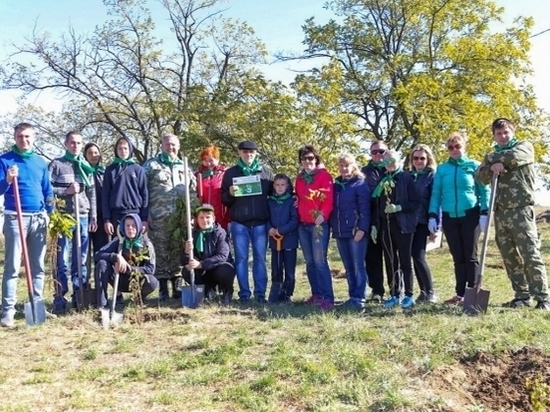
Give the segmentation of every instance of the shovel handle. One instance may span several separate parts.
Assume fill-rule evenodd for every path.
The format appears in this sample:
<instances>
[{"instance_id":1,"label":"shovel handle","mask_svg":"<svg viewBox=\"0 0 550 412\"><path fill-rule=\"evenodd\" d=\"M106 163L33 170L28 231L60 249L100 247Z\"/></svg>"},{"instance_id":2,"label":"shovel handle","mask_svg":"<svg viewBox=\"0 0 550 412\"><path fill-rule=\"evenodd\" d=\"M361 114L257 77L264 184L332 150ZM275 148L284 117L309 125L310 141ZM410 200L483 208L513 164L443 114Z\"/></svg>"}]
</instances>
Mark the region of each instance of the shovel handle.
<instances>
[{"instance_id":1,"label":"shovel handle","mask_svg":"<svg viewBox=\"0 0 550 412\"><path fill-rule=\"evenodd\" d=\"M282 249L282 243L284 236L282 235L274 235L271 237L273 237L276 243L276 249L279 253Z\"/></svg>"}]
</instances>

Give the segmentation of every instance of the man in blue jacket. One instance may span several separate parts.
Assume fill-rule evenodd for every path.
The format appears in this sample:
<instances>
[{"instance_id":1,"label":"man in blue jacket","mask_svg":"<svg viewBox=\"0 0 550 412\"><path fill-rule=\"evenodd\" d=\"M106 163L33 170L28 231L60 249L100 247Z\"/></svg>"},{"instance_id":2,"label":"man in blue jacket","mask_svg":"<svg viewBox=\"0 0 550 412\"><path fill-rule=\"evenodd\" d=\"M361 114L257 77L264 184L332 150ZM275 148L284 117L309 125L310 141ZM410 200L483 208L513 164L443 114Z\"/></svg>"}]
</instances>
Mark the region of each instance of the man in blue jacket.
<instances>
[{"instance_id":1,"label":"man in blue jacket","mask_svg":"<svg viewBox=\"0 0 550 412\"><path fill-rule=\"evenodd\" d=\"M190 270L195 270L195 284L205 284L205 296L209 297L219 291L222 295L222 301L227 305L232 298L235 273L226 232L215 220L214 206L204 203L195 210L195 228L192 233L193 241L187 240L181 259L181 263L184 267L183 276L186 281L190 283ZM189 257L193 250L193 258Z\"/></svg>"},{"instance_id":2,"label":"man in blue jacket","mask_svg":"<svg viewBox=\"0 0 550 412\"><path fill-rule=\"evenodd\" d=\"M15 144L10 151L0 156L0 195L4 195L4 205L5 209L3 231L5 238L5 255L4 272L2 280L2 316L0 323L2 327L14 327L17 284L22 254L19 229L15 205L15 197L12 184L15 177L18 180L23 222L26 232L25 236L27 244L35 298L42 298L45 273L44 264L46 249L48 218L47 213L51 213L53 206L53 191L48 174L48 168L46 162L34 152L33 145L35 138L35 131L32 125L28 123L20 123L15 128L14 134Z\"/></svg>"}]
</instances>

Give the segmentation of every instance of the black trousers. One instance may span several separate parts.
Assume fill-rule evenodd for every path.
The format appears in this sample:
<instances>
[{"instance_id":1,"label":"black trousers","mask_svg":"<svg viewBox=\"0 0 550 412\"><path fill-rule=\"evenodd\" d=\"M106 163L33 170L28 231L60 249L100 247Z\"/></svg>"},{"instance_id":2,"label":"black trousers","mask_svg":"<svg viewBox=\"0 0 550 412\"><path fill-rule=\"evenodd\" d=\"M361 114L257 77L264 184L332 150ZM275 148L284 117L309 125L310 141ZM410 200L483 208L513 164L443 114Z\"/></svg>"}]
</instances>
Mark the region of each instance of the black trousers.
<instances>
[{"instance_id":1,"label":"black trousers","mask_svg":"<svg viewBox=\"0 0 550 412\"><path fill-rule=\"evenodd\" d=\"M199 269L195 269L195 284L205 285L205 295L210 290L215 290L217 286L223 294L233 294L233 287L235 276L235 268L231 263L226 262L210 270L206 271ZM183 277L186 282L190 283L190 272L184 268L183 273Z\"/></svg>"},{"instance_id":2,"label":"black trousers","mask_svg":"<svg viewBox=\"0 0 550 412\"><path fill-rule=\"evenodd\" d=\"M104 225L104 220L98 220L98 226L96 232L90 232L89 235L94 254L105 245L110 242L110 236L105 232Z\"/></svg>"},{"instance_id":3,"label":"black trousers","mask_svg":"<svg viewBox=\"0 0 550 412\"><path fill-rule=\"evenodd\" d=\"M373 242L370 236L370 233L366 233L365 236L368 236L368 243L365 262L369 287L372 289L372 294L383 297L385 292L384 285L383 260L383 255L382 234L379 229L377 236L377 243Z\"/></svg>"},{"instance_id":4,"label":"black trousers","mask_svg":"<svg viewBox=\"0 0 550 412\"><path fill-rule=\"evenodd\" d=\"M429 233L427 224L418 224L413 236L412 247L412 256L415 274L421 291L428 293L433 292L433 283L430 269L426 260L426 244Z\"/></svg>"},{"instance_id":5,"label":"black trousers","mask_svg":"<svg viewBox=\"0 0 550 412\"><path fill-rule=\"evenodd\" d=\"M413 297L413 276L411 252L412 248L413 233L407 234L401 233L401 229L396 218L390 218L389 221L382 219L382 239L388 284L389 284L391 296L399 296L403 290L403 285L405 296Z\"/></svg>"},{"instance_id":6,"label":"black trousers","mask_svg":"<svg viewBox=\"0 0 550 412\"><path fill-rule=\"evenodd\" d=\"M98 307L104 307L107 305L108 293L108 284L114 285L115 272L113 263L103 260L99 260L96 265L96 288L98 296ZM158 282L156 278L152 275L145 275L145 278L141 286L141 295L143 300L157 288ZM118 292L130 292L130 273L121 274L119 277Z\"/></svg>"},{"instance_id":7,"label":"black trousers","mask_svg":"<svg viewBox=\"0 0 550 412\"><path fill-rule=\"evenodd\" d=\"M447 213L443 213L442 226L451 254L453 258L456 284L456 296L464 296L466 286L473 287L475 283L475 279L480 270L477 250L477 246L480 233L479 222L479 209L478 207L467 210L465 216L456 218L450 217Z\"/></svg>"}]
</instances>

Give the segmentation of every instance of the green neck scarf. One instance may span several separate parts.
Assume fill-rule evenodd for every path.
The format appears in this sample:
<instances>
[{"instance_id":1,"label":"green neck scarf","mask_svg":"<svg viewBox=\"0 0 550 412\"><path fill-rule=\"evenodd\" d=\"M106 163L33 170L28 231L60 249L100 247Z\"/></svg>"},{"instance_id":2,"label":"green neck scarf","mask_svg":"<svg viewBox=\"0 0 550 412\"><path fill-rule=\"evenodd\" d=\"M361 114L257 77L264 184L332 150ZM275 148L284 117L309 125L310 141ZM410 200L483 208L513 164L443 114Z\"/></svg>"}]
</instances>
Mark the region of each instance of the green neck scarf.
<instances>
[{"instance_id":1,"label":"green neck scarf","mask_svg":"<svg viewBox=\"0 0 550 412\"><path fill-rule=\"evenodd\" d=\"M382 169L385 167L385 163L384 161L378 162L373 161L375 160L371 160L370 163L371 164L376 168L378 169Z\"/></svg>"},{"instance_id":2,"label":"green neck scarf","mask_svg":"<svg viewBox=\"0 0 550 412\"><path fill-rule=\"evenodd\" d=\"M426 168L422 169L424 170L418 171L417 170L411 171L411 175L412 175L414 181L416 182L418 178L418 176L424 175L429 173L430 171L430 169Z\"/></svg>"},{"instance_id":3,"label":"green neck scarf","mask_svg":"<svg viewBox=\"0 0 550 412\"><path fill-rule=\"evenodd\" d=\"M159 156L159 159L162 164L172 167L172 166L177 165L183 164L183 163L177 156L173 161L166 153L162 152Z\"/></svg>"},{"instance_id":4,"label":"green neck scarf","mask_svg":"<svg viewBox=\"0 0 550 412\"><path fill-rule=\"evenodd\" d=\"M374 190L372 194L372 198L378 198L383 195L383 194L387 196L395 186L395 178L398 174L402 172L402 169L398 169L393 172L385 174L378 184Z\"/></svg>"},{"instance_id":5,"label":"green neck scarf","mask_svg":"<svg viewBox=\"0 0 550 412\"><path fill-rule=\"evenodd\" d=\"M86 188L89 188L91 185L90 177L95 171L93 167L89 164L81 154L75 156L67 150L63 158L73 163L77 170L78 175L81 177L84 184Z\"/></svg>"},{"instance_id":6,"label":"green neck scarf","mask_svg":"<svg viewBox=\"0 0 550 412\"><path fill-rule=\"evenodd\" d=\"M350 181L350 179L344 179L340 176L335 179L334 183L339 186L344 190L346 187L346 186Z\"/></svg>"},{"instance_id":7,"label":"green neck scarf","mask_svg":"<svg viewBox=\"0 0 550 412\"><path fill-rule=\"evenodd\" d=\"M268 198L275 201L276 203L280 205L281 204L286 200L292 197L291 196L288 192L287 192L283 194L279 196L280 195L276 195L270 196Z\"/></svg>"},{"instance_id":8,"label":"green neck scarf","mask_svg":"<svg viewBox=\"0 0 550 412\"><path fill-rule=\"evenodd\" d=\"M502 151L510 149L515 146L518 142L518 140L514 137L511 139L510 139L508 143L504 146L499 146L498 144L494 146L494 150L498 153L502 152Z\"/></svg>"},{"instance_id":9,"label":"green neck scarf","mask_svg":"<svg viewBox=\"0 0 550 412\"><path fill-rule=\"evenodd\" d=\"M305 170L300 171L299 176L301 178L305 180L307 185L312 184L315 175L317 174L318 170L317 168L310 172L306 172Z\"/></svg>"},{"instance_id":10,"label":"green neck scarf","mask_svg":"<svg viewBox=\"0 0 550 412\"><path fill-rule=\"evenodd\" d=\"M130 165L136 163L134 159L132 157L126 158L128 159L123 159L117 156L116 155L113 161L113 164L118 165Z\"/></svg>"},{"instance_id":11,"label":"green neck scarf","mask_svg":"<svg viewBox=\"0 0 550 412\"><path fill-rule=\"evenodd\" d=\"M94 170L93 174L103 174L105 171L105 167L101 165L99 163L95 165L91 165L91 166Z\"/></svg>"},{"instance_id":12,"label":"green neck scarf","mask_svg":"<svg viewBox=\"0 0 550 412\"><path fill-rule=\"evenodd\" d=\"M137 236L135 239L124 238L124 249L128 249L131 253L134 246L137 249L141 249L143 245L141 236Z\"/></svg>"},{"instance_id":13,"label":"green neck scarf","mask_svg":"<svg viewBox=\"0 0 550 412\"><path fill-rule=\"evenodd\" d=\"M199 253L203 253L205 249L205 234L213 232L214 228L212 227L213 228L203 229L199 229L197 238L195 242L195 250Z\"/></svg>"},{"instance_id":14,"label":"green neck scarf","mask_svg":"<svg viewBox=\"0 0 550 412\"><path fill-rule=\"evenodd\" d=\"M252 165L247 165L239 158L237 162L237 165L241 170L245 176L249 176L256 173L261 171L263 169L262 168L259 162L258 158L255 158L251 164Z\"/></svg>"},{"instance_id":15,"label":"green neck scarf","mask_svg":"<svg viewBox=\"0 0 550 412\"><path fill-rule=\"evenodd\" d=\"M11 149L12 151L20 156L25 159L29 158L35 153L34 148L29 149L24 151L20 151L17 147L16 145L13 145Z\"/></svg>"},{"instance_id":16,"label":"green neck scarf","mask_svg":"<svg viewBox=\"0 0 550 412\"><path fill-rule=\"evenodd\" d=\"M206 169L201 172L201 177L204 178L208 178L214 175L214 170L210 169Z\"/></svg>"}]
</instances>

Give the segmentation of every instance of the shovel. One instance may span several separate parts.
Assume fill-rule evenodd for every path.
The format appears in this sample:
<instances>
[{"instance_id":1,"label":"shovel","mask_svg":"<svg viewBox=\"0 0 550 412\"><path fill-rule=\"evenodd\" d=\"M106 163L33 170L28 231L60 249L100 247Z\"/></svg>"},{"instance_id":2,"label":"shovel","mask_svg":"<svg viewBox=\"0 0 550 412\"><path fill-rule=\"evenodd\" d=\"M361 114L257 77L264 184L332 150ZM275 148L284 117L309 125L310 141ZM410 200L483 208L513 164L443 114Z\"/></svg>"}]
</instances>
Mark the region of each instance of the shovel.
<instances>
[{"instance_id":1,"label":"shovel","mask_svg":"<svg viewBox=\"0 0 550 412\"><path fill-rule=\"evenodd\" d=\"M77 254L76 258L77 262L77 276L79 287L76 293L77 308L80 312L89 307L94 305L95 295L95 290L90 289L89 286L85 288L82 272L82 249L81 238L80 215L78 197L78 193L75 193L73 199L73 203L75 211L76 227L76 251L72 252Z\"/></svg>"},{"instance_id":2,"label":"shovel","mask_svg":"<svg viewBox=\"0 0 550 412\"><path fill-rule=\"evenodd\" d=\"M115 269L115 275L113 287L113 296L110 309L104 308L100 308L101 314L102 325L104 329L108 329L110 325L118 325L123 322L124 314L116 311L116 302L118 291L119 280L120 276L119 272ZM122 249L124 241L124 237L120 234L120 226L117 229L117 235L119 240L118 251L119 256L122 252Z\"/></svg>"},{"instance_id":3,"label":"shovel","mask_svg":"<svg viewBox=\"0 0 550 412\"><path fill-rule=\"evenodd\" d=\"M489 237L489 230L491 223L496 196L498 180L498 175L494 174L492 178L491 187L491 193L489 207L487 217L487 226L484 232L480 262L480 271L476 279L475 286L472 288L466 288L464 297L463 312L473 315L486 312L488 306L490 291L482 289L481 290Z\"/></svg>"},{"instance_id":4,"label":"shovel","mask_svg":"<svg viewBox=\"0 0 550 412\"><path fill-rule=\"evenodd\" d=\"M26 325L33 326L37 324L44 323L46 319L46 310L45 305L42 299L34 296L34 289L32 279L25 233L22 215L22 210L17 177L15 177L12 183L17 217L24 263L29 302L25 303L24 306Z\"/></svg>"},{"instance_id":5,"label":"shovel","mask_svg":"<svg viewBox=\"0 0 550 412\"><path fill-rule=\"evenodd\" d=\"M272 284L268 300L269 303L279 303L280 299L280 295L282 291L283 279L283 269L281 259L282 244L283 236L281 235L272 236L276 242L277 266L277 273L274 274L274 278L272 280Z\"/></svg>"},{"instance_id":6,"label":"shovel","mask_svg":"<svg viewBox=\"0 0 550 412\"><path fill-rule=\"evenodd\" d=\"M183 287L181 291L182 305L185 307L193 309L199 307L203 300L204 296L204 285L196 286L195 283L195 273L192 268L190 271L190 280L191 285ZM190 197L188 169L188 160L186 156L183 160L184 162L184 175L186 203L186 218L188 239L192 240L191 210L190 203ZM193 259L193 251L192 248L189 254L189 260Z\"/></svg>"}]
</instances>

